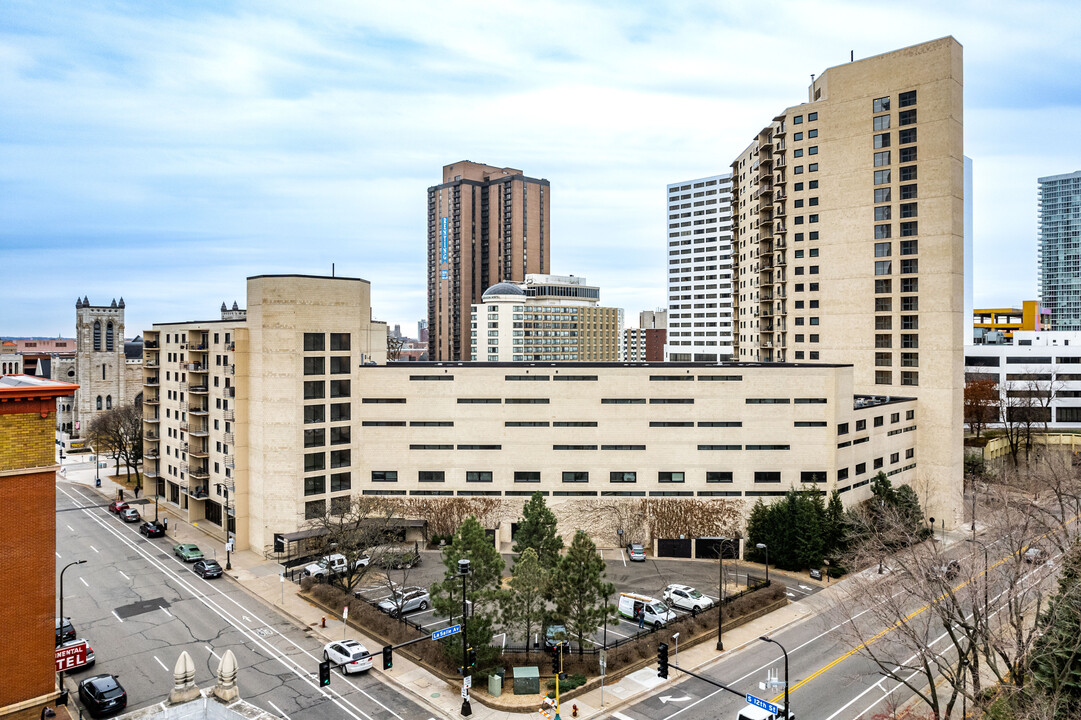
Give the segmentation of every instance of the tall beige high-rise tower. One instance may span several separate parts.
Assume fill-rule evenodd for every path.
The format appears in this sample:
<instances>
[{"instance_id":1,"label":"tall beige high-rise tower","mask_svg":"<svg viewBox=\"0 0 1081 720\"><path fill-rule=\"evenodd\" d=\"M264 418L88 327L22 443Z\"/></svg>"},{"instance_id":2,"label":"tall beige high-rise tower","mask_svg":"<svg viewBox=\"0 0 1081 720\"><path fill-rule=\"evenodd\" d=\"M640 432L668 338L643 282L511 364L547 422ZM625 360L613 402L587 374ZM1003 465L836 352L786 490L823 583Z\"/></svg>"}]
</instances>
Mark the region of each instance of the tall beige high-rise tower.
<instances>
[{"instance_id":1,"label":"tall beige high-rise tower","mask_svg":"<svg viewBox=\"0 0 1081 720\"><path fill-rule=\"evenodd\" d=\"M443 183L428 188L428 258L429 356L431 360L468 360L471 352L470 310L488 287L503 281L524 281L527 273L549 274L550 244L550 189L548 180L526 177L522 171L463 161L443 167Z\"/></svg>"},{"instance_id":2,"label":"tall beige high-rise tower","mask_svg":"<svg viewBox=\"0 0 1081 720\"><path fill-rule=\"evenodd\" d=\"M783 110L768 123L732 164L738 297L737 359L743 361L852 363L857 393L918 397L917 431L921 436L917 490L928 514L953 526L961 519L962 447L963 247L962 48L951 36L829 69L811 82L807 102Z\"/></svg>"}]
</instances>

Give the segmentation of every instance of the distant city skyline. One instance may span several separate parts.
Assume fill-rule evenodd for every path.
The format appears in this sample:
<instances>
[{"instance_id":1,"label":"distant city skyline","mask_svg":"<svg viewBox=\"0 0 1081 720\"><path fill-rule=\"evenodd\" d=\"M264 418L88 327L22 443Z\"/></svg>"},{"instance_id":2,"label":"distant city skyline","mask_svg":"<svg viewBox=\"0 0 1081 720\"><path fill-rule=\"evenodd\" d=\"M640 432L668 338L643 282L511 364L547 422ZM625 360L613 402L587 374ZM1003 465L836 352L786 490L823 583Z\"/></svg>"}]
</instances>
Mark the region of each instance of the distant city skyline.
<instances>
[{"instance_id":1,"label":"distant city skyline","mask_svg":"<svg viewBox=\"0 0 1081 720\"><path fill-rule=\"evenodd\" d=\"M811 74L858 59L951 34L965 47L965 153L974 160L975 305L1013 305L1036 297L1037 178L1081 169L1081 137L1056 131L1081 102L1075 41L1081 21L1073 3L1051 2L1035 6L916 3L905 10L853 2L781 2L772 11L786 16L763 37L760 10L743 5L556 2L493 6L474 12L450 5L362 3L315 7L243 2L161 8L142 4L14 3L7 5L1 30L0 139L0 258L5 269L0 336L74 337L76 297L98 304L125 297L129 337L157 323L212 318L222 303L242 299L247 276L288 272L369 279L375 318L410 329L427 316L425 195L444 165L464 160L521 168L552 183L551 273L585 275L600 288L602 304L624 308L631 323L641 310L667 307L664 191L669 182L724 173L767 115L805 95Z\"/></svg>"}]
</instances>

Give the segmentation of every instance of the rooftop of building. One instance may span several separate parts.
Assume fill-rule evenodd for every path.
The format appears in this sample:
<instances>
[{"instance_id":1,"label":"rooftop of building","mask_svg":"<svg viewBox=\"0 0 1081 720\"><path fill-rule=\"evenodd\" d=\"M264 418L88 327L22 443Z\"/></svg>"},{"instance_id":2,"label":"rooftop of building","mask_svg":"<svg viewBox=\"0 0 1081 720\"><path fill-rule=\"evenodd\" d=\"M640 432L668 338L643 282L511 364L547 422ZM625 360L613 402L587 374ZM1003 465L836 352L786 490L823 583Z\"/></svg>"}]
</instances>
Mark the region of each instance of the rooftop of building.
<instances>
[{"instance_id":1,"label":"rooftop of building","mask_svg":"<svg viewBox=\"0 0 1081 720\"><path fill-rule=\"evenodd\" d=\"M0 403L12 400L21 400L69 395L80 387L75 384L55 381L47 378L20 374L0 376Z\"/></svg>"},{"instance_id":2,"label":"rooftop of building","mask_svg":"<svg viewBox=\"0 0 1081 720\"><path fill-rule=\"evenodd\" d=\"M1076 172L1047 176L1038 178L1039 183L1051 182L1069 179L1077 179L1081 178L1081 171L1074 171Z\"/></svg>"},{"instance_id":3,"label":"rooftop of building","mask_svg":"<svg viewBox=\"0 0 1081 720\"><path fill-rule=\"evenodd\" d=\"M526 293L524 289L516 284L506 282L502 282L489 287L482 295L482 301L498 296L508 296L525 297Z\"/></svg>"},{"instance_id":4,"label":"rooftop of building","mask_svg":"<svg viewBox=\"0 0 1081 720\"><path fill-rule=\"evenodd\" d=\"M609 368L638 367L662 370L682 369L715 370L750 368L772 369L791 368L841 368L854 367L849 363L800 363L754 362L712 363L704 362L526 362L437 361L424 363L410 362L388 362L386 366L395 367L426 368L450 368L454 367L475 368L491 368L495 367L516 368L556 368L566 370L572 370L580 368Z\"/></svg>"}]
</instances>

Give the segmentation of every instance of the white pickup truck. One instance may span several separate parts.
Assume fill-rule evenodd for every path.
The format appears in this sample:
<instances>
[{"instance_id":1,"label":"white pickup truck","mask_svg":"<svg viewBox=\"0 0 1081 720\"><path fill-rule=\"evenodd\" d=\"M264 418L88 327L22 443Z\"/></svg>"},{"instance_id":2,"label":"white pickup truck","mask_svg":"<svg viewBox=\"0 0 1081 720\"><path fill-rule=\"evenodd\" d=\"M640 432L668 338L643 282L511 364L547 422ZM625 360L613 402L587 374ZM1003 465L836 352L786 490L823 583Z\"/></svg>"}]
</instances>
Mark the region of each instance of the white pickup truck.
<instances>
[{"instance_id":1,"label":"white pickup truck","mask_svg":"<svg viewBox=\"0 0 1081 720\"><path fill-rule=\"evenodd\" d=\"M346 557L338 552L324 557L318 561L308 565L303 569L302 576L310 576L322 580L327 580L331 576L349 572L350 564ZM354 569L369 565L370 559L367 555L357 559L353 565Z\"/></svg>"}]
</instances>

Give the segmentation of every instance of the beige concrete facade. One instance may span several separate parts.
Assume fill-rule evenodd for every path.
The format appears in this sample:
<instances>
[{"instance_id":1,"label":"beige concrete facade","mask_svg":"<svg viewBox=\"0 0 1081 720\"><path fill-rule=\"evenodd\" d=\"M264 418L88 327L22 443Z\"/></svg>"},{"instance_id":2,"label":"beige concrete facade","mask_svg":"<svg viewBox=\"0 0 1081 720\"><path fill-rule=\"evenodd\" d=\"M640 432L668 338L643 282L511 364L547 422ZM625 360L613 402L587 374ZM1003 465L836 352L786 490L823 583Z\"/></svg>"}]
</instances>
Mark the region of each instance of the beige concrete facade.
<instances>
[{"instance_id":1,"label":"beige concrete facade","mask_svg":"<svg viewBox=\"0 0 1081 720\"><path fill-rule=\"evenodd\" d=\"M550 188L547 180L527 177L522 171L463 161L443 167L443 183L428 188L428 249L429 357L434 360L461 360L470 356L470 311L486 289L500 281L523 281L528 273L549 273L550 243Z\"/></svg>"},{"instance_id":2,"label":"beige concrete facade","mask_svg":"<svg viewBox=\"0 0 1081 720\"><path fill-rule=\"evenodd\" d=\"M807 103L790 107L772 119L733 163L736 241L738 250L738 360L771 362L852 362L855 392L873 394L900 393L918 398L921 434L920 471L916 486L929 516L944 518L948 527L961 519L963 287L963 246L962 50L956 40L948 37L828 69L811 84Z\"/></svg>"},{"instance_id":3,"label":"beige concrete facade","mask_svg":"<svg viewBox=\"0 0 1081 720\"><path fill-rule=\"evenodd\" d=\"M156 324L145 333L147 358L144 406L144 468L147 478L155 478L170 508L224 539L223 514L226 501L234 514L237 549L272 547L274 532L289 532L303 525L306 503L329 502L329 492L349 496L352 466L361 456L360 437L350 433L361 371L367 363L386 363L386 324L371 320L369 282L358 279L289 275L249 277L246 311L224 311L219 321ZM305 485L305 468L316 454L323 456L324 485ZM318 401L323 410L320 416L305 408Z\"/></svg>"}]
</instances>

